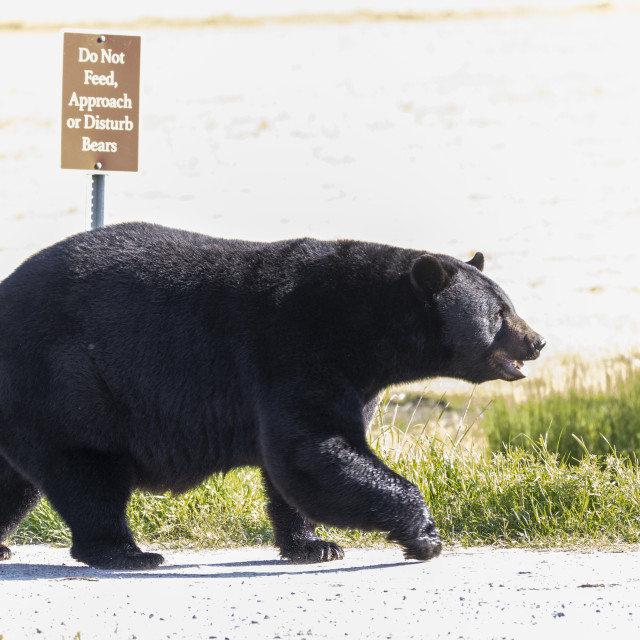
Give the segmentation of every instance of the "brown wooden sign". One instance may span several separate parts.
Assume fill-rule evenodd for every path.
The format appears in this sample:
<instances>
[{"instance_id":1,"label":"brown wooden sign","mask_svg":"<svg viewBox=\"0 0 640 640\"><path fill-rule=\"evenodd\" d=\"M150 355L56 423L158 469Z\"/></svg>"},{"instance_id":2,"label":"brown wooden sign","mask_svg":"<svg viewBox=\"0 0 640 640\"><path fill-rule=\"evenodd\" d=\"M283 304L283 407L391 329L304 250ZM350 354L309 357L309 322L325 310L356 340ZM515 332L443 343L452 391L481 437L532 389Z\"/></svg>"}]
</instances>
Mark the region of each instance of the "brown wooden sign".
<instances>
[{"instance_id":1,"label":"brown wooden sign","mask_svg":"<svg viewBox=\"0 0 640 640\"><path fill-rule=\"evenodd\" d=\"M63 38L62 120L61 125L61 168L68 169L115 171L138 171L140 71L141 36L64 32Z\"/></svg>"}]
</instances>

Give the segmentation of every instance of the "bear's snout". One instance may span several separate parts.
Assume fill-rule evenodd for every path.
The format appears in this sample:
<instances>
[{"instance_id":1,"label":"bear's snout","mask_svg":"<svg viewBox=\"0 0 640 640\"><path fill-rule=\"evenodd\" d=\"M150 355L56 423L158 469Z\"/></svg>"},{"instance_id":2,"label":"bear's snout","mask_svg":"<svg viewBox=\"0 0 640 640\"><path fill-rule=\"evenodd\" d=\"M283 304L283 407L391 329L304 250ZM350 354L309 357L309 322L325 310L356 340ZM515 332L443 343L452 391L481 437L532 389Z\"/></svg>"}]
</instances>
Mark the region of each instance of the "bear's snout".
<instances>
[{"instance_id":1,"label":"bear's snout","mask_svg":"<svg viewBox=\"0 0 640 640\"><path fill-rule=\"evenodd\" d=\"M509 381L517 380L528 376L525 362L537 359L546 344L546 339L530 328L528 324L517 315L512 315L505 323L502 329L496 337L491 354L490 361L494 368L497 378Z\"/></svg>"},{"instance_id":2,"label":"bear's snout","mask_svg":"<svg viewBox=\"0 0 640 640\"><path fill-rule=\"evenodd\" d=\"M534 336L528 338L529 346L532 357L530 358L526 358L532 360L538 358L542 349L543 349L546 344L546 339L542 336L538 334L534 334Z\"/></svg>"},{"instance_id":3,"label":"bear's snout","mask_svg":"<svg viewBox=\"0 0 640 640\"><path fill-rule=\"evenodd\" d=\"M515 358L522 360L533 360L538 358L542 349L546 344L546 339L541 335L536 332L521 318L514 314L506 323L504 335L503 337L505 350L509 352Z\"/></svg>"}]
</instances>

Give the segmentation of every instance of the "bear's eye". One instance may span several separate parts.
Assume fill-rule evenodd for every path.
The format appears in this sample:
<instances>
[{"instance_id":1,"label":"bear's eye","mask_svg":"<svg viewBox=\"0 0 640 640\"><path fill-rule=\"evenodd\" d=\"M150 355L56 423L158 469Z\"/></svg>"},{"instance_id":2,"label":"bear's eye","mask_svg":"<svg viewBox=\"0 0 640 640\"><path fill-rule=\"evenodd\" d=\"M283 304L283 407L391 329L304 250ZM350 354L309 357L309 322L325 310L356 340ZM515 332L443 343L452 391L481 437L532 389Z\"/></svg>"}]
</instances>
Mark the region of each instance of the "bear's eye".
<instances>
[{"instance_id":1,"label":"bear's eye","mask_svg":"<svg viewBox=\"0 0 640 640\"><path fill-rule=\"evenodd\" d=\"M501 309L496 313L496 317L501 319L504 318L505 313L504 310L505 309Z\"/></svg>"}]
</instances>

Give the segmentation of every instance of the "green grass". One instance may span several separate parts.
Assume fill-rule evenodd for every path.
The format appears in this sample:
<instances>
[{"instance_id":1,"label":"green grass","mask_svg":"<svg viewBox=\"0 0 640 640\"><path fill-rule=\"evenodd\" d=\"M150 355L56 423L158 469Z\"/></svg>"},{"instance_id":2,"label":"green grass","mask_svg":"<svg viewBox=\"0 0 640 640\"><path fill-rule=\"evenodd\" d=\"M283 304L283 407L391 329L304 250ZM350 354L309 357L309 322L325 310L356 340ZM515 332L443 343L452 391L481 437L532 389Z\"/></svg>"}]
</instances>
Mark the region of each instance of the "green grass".
<instances>
[{"instance_id":1,"label":"green grass","mask_svg":"<svg viewBox=\"0 0 640 640\"><path fill-rule=\"evenodd\" d=\"M565 393L553 392L549 394L534 393L522 403L511 403L501 399L495 400L484 416L483 425L490 449L499 450L505 442L529 450L543 439L548 448L570 461L581 459L587 453L607 456L613 449L619 455L628 455L636 459L640 458L640 375L618 375L607 376L604 389L596 391L572 389Z\"/></svg>"},{"instance_id":2,"label":"green grass","mask_svg":"<svg viewBox=\"0 0 640 640\"><path fill-rule=\"evenodd\" d=\"M540 546L640 543L640 468L637 462L640 434L640 377L635 370L618 360L604 370L604 380L589 377L582 365L574 367L570 385L557 392L544 379L541 384L529 380L525 401L481 400L474 398L416 396L414 404L387 394L370 433L371 446L389 466L418 486L434 514L445 543L467 545L498 544ZM129 520L137 540L143 544L205 547L272 544L273 538L265 507L265 500L259 471L245 468L214 476L198 488L178 496L134 493L129 509ZM44 542L70 544L70 536L67 528L45 499L20 527L12 543ZM319 528L320 534L348 547L384 543L384 534Z\"/></svg>"},{"instance_id":3,"label":"green grass","mask_svg":"<svg viewBox=\"0 0 640 640\"><path fill-rule=\"evenodd\" d=\"M394 469L419 487L432 510L447 544L475 545L500 543L540 545L640 543L640 470L629 458L612 452L605 456L585 455L573 463L548 450L544 443L532 444L529 450L509 446L498 452L463 449L461 440L446 443L423 435L410 438L392 425L382 428L372 443L375 450ZM134 494L129 511L130 522L137 540L144 544L209 547L272 543L272 535L266 512L259 472L253 469L238 469L224 476L216 475L197 489L179 496ZM40 542L69 543L68 530L44 500L20 528L12 542ZM347 546L373 545L384 541L382 534L319 528L321 534Z\"/></svg>"},{"instance_id":4,"label":"green grass","mask_svg":"<svg viewBox=\"0 0 640 640\"><path fill-rule=\"evenodd\" d=\"M467 545L501 543L545 546L589 541L607 544L640 542L640 476L638 468L627 459L611 455L606 457L584 456L578 464L570 465L541 445L531 451L508 447L505 452L481 455L474 461L469 454L449 454L443 449L432 451L423 464L413 463L410 473L405 464L404 474L421 488L433 511L447 541Z\"/></svg>"},{"instance_id":5,"label":"green grass","mask_svg":"<svg viewBox=\"0 0 640 640\"><path fill-rule=\"evenodd\" d=\"M137 540L147 543L191 545L202 547L261 544L271 542L272 534L266 513L264 497L260 475L255 469L241 468L224 475L216 474L196 489L177 496L166 493L159 496L136 491L133 495L128 510L129 524ZM42 500L29 517L22 523L13 539L13 543L35 543L40 542L70 544L71 538L69 529L53 509L47 500Z\"/></svg>"}]
</instances>

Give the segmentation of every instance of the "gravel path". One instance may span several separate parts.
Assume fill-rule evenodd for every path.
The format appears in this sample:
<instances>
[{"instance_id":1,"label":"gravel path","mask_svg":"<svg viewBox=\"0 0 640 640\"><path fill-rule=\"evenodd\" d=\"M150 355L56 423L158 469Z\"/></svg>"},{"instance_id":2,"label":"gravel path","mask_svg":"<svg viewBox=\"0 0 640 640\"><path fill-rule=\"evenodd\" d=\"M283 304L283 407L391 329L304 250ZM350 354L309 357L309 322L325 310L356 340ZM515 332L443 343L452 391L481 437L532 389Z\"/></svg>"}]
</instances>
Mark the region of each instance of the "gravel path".
<instances>
[{"instance_id":1,"label":"gravel path","mask_svg":"<svg viewBox=\"0 0 640 640\"><path fill-rule=\"evenodd\" d=\"M165 553L166 564L157 571L140 573L108 572L90 569L74 562L66 549L35 545L15 548L14 559L0 566L0 639L11 640L26 638L239 638L505 638L594 636L626 638L635 636L640 628L640 555L635 547L623 551L589 553L486 548L445 550L440 558L427 564L404 562L398 549L368 550L350 549L344 562L298 566L279 561L273 548L214 551L174 551Z\"/></svg>"}]
</instances>

